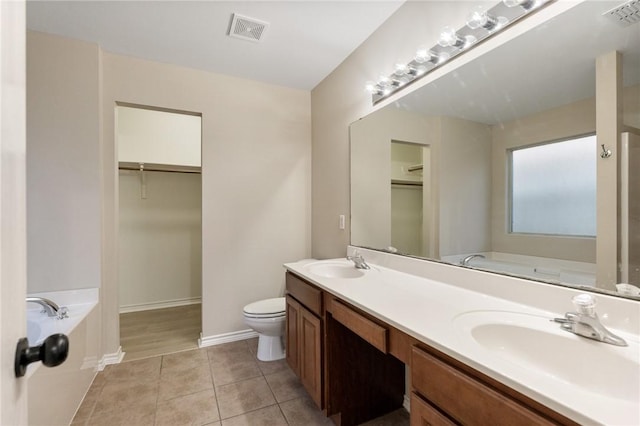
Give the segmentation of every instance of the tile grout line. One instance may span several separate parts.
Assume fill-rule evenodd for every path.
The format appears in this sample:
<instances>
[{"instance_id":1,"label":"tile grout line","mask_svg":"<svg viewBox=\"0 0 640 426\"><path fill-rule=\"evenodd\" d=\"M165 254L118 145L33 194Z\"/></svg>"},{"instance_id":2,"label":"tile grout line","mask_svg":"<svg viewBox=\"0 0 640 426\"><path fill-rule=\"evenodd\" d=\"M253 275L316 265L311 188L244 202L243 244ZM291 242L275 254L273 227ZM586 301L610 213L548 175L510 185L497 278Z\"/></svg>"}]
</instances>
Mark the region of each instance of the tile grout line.
<instances>
[{"instance_id":1,"label":"tile grout line","mask_svg":"<svg viewBox=\"0 0 640 426\"><path fill-rule=\"evenodd\" d=\"M269 382L266 378L267 375L262 370L258 363L258 368L262 375L262 376L266 383L276 403L275 405L277 405L280 412L287 425L289 425L289 422L280 405L280 403L277 398L270 383Z\"/></svg>"},{"instance_id":2,"label":"tile grout line","mask_svg":"<svg viewBox=\"0 0 640 426\"><path fill-rule=\"evenodd\" d=\"M207 357L207 361L210 373L213 386L214 396L217 409L219 422L221 426L222 426L222 417L220 409L220 405L218 399L218 393L216 389L216 386L214 376L212 371L211 370L211 362L212 360L210 351L207 348L206 353Z\"/></svg>"},{"instance_id":3,"label":"tile grout line","mask_svg":"<svg viewBox=\"0 0 640 426\"><path fill-rule=\"evenodd\" d=\"M157 421L158 406L160 393L160 389L162 373L162 370L164 362L164 355L162 355L160 361L160 367L158 372L158 376L156 386L157 384L156 398L153 422L154 426L156 425Z\"/></svg>"}]
</instances>

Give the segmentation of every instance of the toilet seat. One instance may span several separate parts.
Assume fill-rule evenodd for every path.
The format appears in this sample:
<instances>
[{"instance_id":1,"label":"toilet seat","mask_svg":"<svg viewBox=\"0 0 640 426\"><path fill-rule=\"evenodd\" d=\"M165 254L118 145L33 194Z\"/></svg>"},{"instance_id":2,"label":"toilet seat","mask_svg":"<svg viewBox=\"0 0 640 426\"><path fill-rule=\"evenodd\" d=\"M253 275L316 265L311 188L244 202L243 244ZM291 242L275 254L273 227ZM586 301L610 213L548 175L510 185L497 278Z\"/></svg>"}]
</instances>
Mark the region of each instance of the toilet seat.
<instances>
[{"instance_id":1,"label":"toilet seat","mask_svg":"<svg viewBox=\"0 0 640 426\"><path fill-rule=\"evenodd\" d=\"M246 305L243 310L244 316L250 318L262 318L266 319L271 318L276 318L285 316L286 306L285 297L280 297L278 298L274 298L262 300Z\"/></svg>"}]
</instances>

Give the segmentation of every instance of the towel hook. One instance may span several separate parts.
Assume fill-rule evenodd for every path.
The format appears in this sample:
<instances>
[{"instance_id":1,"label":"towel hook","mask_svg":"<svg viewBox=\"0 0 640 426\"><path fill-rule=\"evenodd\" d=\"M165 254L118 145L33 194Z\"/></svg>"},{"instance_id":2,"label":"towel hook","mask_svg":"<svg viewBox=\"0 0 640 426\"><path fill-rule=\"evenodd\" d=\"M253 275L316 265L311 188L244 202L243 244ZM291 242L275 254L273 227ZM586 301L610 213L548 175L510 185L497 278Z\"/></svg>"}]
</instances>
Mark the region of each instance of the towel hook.
<instances>
[{"instance_id":1,"label":"towel hook","mask_svg":"<svg viewBox=\"0 0 640 426\"><path fill-rule=\"evenodd\" d=\"M601 158L605 159L611 157L612 153L613 152L609 149L606 149L604 144L602 144L601 147L602 147L602 151L600 155L601 157Z\"/></svg>"}]
</instances>

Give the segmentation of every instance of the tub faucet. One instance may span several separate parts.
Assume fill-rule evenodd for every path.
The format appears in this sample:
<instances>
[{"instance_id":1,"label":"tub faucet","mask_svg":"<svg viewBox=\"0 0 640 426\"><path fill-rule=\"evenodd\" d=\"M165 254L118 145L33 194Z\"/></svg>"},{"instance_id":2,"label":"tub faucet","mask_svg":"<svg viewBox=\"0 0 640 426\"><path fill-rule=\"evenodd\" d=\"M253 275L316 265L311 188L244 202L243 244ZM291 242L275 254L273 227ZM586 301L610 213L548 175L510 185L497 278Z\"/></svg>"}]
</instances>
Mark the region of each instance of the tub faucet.
<instances>
[{"instance_id":1,"label":"tub faucet","mask_svg":"<svg viewBox=\"0 0 640 426\"><path fill-rule=\"evenodd\" d=\"M347 256L347 259L350 260L355 263L354 264L356 269L361 269L366 270L370 269L369 265L366 262L362 255L355 251L353 256Z\"/></svg>"},{"instance_id":2,"label":"tub faucet","mask_svg":"<svg viewBox=\"0 0 640 426\"><path fill-rule=\"evenodd\" d=\"M480 254L473 254L466 256L462 261L461 259L460 265L464 266L468 266L469 262L473 259L477 257L478 258L485 258L485 256Z\"/></svg>"},{"instance_id":3,"label":"tub faucet","mask_svg":"<svg viewBox=\"0 0 640 426\"><path fill-rule=\"evenodd\" d=\"M27 297L26 302L34 303L38 304L44 308L42 312L47 314L50 317L55 317L59 319L68 318L68 311L66 307L60 307L54 302L49 299L42 297Z\"/></svg>"},{"instance_id":4,"label":"tub faucet","mask_svg":"<svg viewBox=\"0 0 640 426\"><path fill-rule=\"evenodd\" d=\"M581 294L576 296L572 300L577 312L567 312L563 318L555 318L553 321L560 323L562 329L584 337L618 346L628 346L625 340L611 332L602 325L595 311L596 302L592 296L587 294Z\"/></svg>"}]
</instances>

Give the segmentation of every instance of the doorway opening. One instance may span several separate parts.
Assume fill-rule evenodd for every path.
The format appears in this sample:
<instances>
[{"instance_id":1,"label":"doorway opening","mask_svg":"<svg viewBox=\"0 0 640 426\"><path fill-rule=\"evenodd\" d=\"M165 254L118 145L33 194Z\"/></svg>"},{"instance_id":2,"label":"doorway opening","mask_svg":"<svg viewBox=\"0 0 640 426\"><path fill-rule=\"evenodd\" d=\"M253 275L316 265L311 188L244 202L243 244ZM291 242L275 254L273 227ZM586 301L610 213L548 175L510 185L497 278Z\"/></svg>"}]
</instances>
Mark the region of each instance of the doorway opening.
<instances>
[{"instance_id":1,"label":"doorway opening","mask_svg":"<svg viewBox=\"0 0 640 426\"><path fill-rule=\"evenodd\" d=\"M116 109L116 138L119 168L118 179L118 268L120 327L120 340L126 361L197 348L202 326L201 302L202 292L202 248L201 114L126 104L117 104Z\"/></svg>"},{"instance_id":2,"label":"doorway opening","mask_svg":"<svg viewBox=\"0 0 640 426\"><path fill-rule=\"evenodd\" d=\"M431 253L429 232L430 230L431 188L430 171L430 146L402 141L391 140L391 161L390 165L391 177L391 246L400 252L425 257L429 257Z\"/></svg>"}]
</instances>

